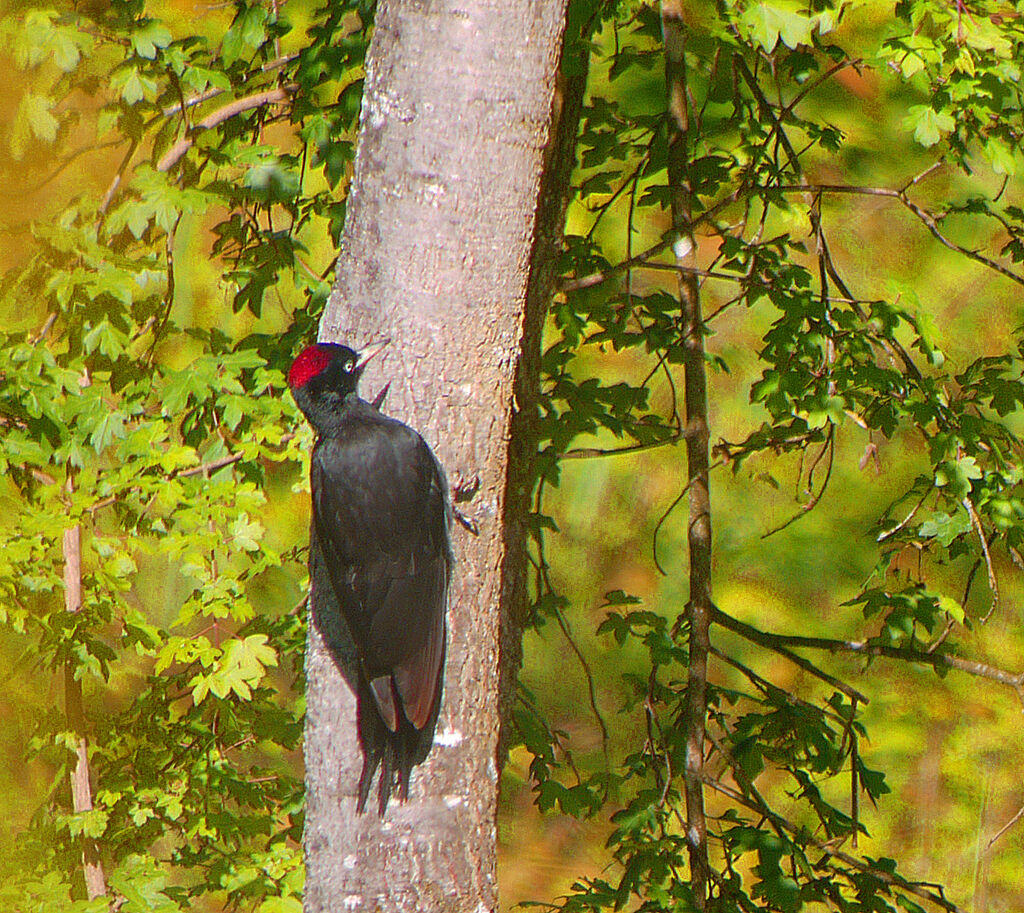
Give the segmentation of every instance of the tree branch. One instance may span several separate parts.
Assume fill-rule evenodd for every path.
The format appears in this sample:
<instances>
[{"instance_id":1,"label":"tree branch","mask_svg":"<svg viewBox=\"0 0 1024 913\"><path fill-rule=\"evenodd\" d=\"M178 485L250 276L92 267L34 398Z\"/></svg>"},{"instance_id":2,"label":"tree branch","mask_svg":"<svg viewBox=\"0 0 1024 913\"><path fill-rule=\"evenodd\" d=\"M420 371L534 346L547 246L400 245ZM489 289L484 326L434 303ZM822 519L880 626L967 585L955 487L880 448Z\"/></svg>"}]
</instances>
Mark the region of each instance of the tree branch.
<instances>
[{"instance_id":1,"label":"tree branch","mask_svg":"<svg viewBox=\"0 0 1024 913\"><path fill-rule=\"evenodd\" d=\"M177 470L168 474L164 478L169 481L174 479L191 477L211 473L243 460L245 453L238 452L201 464L185 469ZM111 495L89 506L87 510L91 514L116 502L119 496ZM280 443L285 444L292 440L294 436L292 433L285 433L280 439Z\"/></svg>"},{"instance_id":2,"label":"tree branch","mask_svg":"<svg viewBox=\"0 0 1024 913\"><path fill-rule=\"evenodd\" d=\"M930 653L908 647L898 647L864 641L857 641L779 634L762 631L734 618L715 607L713 611L713 621L753 642L786 656L826 681L832 679L811 665L807 660L789 651L790 647L802 647L836 653L849 653L872 657L883 657L931 666L938 670L954 670L1009 686L1015 691L1024 706L1024 673L1014 673L977 661L966 659L946 653ZM843 686L843 692L867 704L867 698L847 686Z\"/></svg>"},{"instance_id":3,"label":"tree branch","mask_svg":"<svg viewBox=\"0 0 1024 913\"><path fill-rule=\"evenodd\" d=\"M750 641L773 651L784 657L794 664L845 694L851 699L867 704L870 700L859 691L820 669L804 657L790 651L789 646L808 646L804 643L793 645L792 640L807 640L803 638L793 638L783 635L769 634L751 626L713 606L711 615L713 621Z\"/></svg>"},{"instance_id":4,"label":"tree branch","mask_svg":"<svg viewBox=\"0 0 1024 913\"><path fill-rule=\"evenodd\" d=\"M220 95L229 90L218 88L212 88L203 92L195 94L180 102L164 107L162 112L165 117L170 117L188 108L195 107ZM262 74L285 66L295 60L301 55L295 53L279 57L262 65L259 70Z\"/></svg>"},{"instance_id":5,"label":"tree branch","mask_svg":"<svg viewBox=\"0 0 1024 913\"><path fill-rule=\"evenodd\" d=\"M868 862L836 849L831 843L820 841L809 834L805 828L799 827L774 811L765 804L756 802L741 792L708 777L705 782L710 787L750 810L770 820L772 824L807 842L825 854L839 860L845 864L869 875L890 886L904 890L933 904L950 913L968 913L966 911L940 894L928 889L920 883L915 883L876 867Z\"/></svg>"},{"instance_id":6,"label":"tree branch","mask_svg":"<svg viewBox=\"0 0 1024 913\"><path fill-rule=\"evenodd\" d=\"M707 840L707 825L703 794L709 631L713 606L711 568L712 540L709 483L709 439L704 334L699 285L695 274L681 271L678 279L680 306L679 326L683 353L689 514L689 598L684 615L689 628L688 651L688 674L685 703L680 720L685 742L684 785L687 823L686 837L690 866L691 887L697 910L707 910L711 877ZM661 21L665 48L666 84L669 115L667 172L673 224L674 250L678 266L695 267L696 244L692 228L694 193L690 169L691 137L691 113L685 54L686 29L681 0L661 0Z\"/></svg>"},{"instance_id":7,"label":"tree branch","mask_svg":"<svg viewBox=\"0 0 1024 913\"><path fill-rule=\"evenodd\" d=\"M74 735L77 760L71 776L72 803L75 814L93 810L82 687L81 680L75 677L75 662L69 658L64 668L65 708L68 728ZM77 523L64 531L62 545L65 609L70 614L78 614L82 607L81 552L81 527ZM104 873L96 841L93 837L82 836L82 858L84 879L89 900L107 894ZM64 489L69 496L74 490L73 478L69 475Z\"/></svg>"},{"instance_id":8,"label":"tree branch","mask_svg":"<svg viewBox=\"0 0 1024 913\"><path fill-rule=\"evenodd\" d=\"M231 118L251 109L286 101L290 93L297 87L293 84L288 86L271 89L235 100L211 113L180 139L162 156L156 166L156 171L167 172L185 155L195 142L196 135L201 131L211 129Z\"/></svg>"},{"instance_id":9,"label":"tree branch","mask_svg":"<svg viewBox=\"0 0 1024 913\"><path fill-rule=\"evenodd\" d=\"M955 243L947 237L939 230L937 217L910 199L906 188L915 184L913 180L907 187L897 189L853 185L833 184L780 185L770 188L781 193L796 192L810 192L824 194L843 194L877 196L897 200L926 226L934 237L948 249L986 266L1020 285L1024 286L1024 276L1014 272L991 258Z\"/></svg>"}]
</instances>

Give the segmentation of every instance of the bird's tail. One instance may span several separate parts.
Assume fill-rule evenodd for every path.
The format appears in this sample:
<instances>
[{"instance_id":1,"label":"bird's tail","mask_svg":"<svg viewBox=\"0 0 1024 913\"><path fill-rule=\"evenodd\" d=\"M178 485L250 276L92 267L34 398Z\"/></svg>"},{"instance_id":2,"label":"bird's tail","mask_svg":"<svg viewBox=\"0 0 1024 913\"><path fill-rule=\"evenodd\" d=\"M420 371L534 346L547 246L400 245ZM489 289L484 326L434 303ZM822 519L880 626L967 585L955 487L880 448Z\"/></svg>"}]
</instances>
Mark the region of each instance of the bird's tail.
<instances>
[{"instance_id":1,"label":"bird's tail","mask_svg":"<svg viewBox=\"0 0 1024 913\"><path fill-rule=\"evenodd\" d=\"M378 815L383 817L393 792L401 801L407 800L412 768L426 759L431 748L437 717L437 706L423 730L416 729L400 711L397 731L391 731L381 718L368 686L361 681L358 699L358 729L363 758L363 766L358 787L357 813L363 814L376 772L380 769L377 793L378 797Z\"/></svg>"}]
</instances>

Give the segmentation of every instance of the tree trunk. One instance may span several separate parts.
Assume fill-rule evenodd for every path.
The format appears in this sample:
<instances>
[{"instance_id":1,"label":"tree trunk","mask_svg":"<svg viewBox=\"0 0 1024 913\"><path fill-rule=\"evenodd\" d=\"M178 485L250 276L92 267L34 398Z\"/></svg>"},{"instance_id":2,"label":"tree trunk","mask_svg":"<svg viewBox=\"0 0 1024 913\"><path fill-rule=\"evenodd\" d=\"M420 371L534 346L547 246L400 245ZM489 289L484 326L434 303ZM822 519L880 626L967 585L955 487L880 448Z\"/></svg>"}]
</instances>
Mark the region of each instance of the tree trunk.
<instances>
[{"instance_id":1,"label":"tree trunk","mask_svg":"<svg viewBox=\"0 0 1024 913\"><path fill-rule=\"evenodd\" d=\"M479 476L480 490L464 509L479 526L479 536L454 529L456 568L452 584L444 697L433 753L414 771L409 803L392 805L382 823L374 814L355 816L355 792L360 766L353 699L315 624L310 626L306 734L307 812L306 837L306 913L352 910L487 911L496 909L495 828L499 718L499 630L504 589L504 512L513 384L520 351L539 188L549 125L566 0L381 0L368 57L359 142L334 292L321 325L321 339L345 341L357 348L386 336L392 340L362 382L367 399L390 380L384 411L420 430L454 481ZM323 618L324 591L314 567L314 613Z\"/></svg>"}]
</instances>

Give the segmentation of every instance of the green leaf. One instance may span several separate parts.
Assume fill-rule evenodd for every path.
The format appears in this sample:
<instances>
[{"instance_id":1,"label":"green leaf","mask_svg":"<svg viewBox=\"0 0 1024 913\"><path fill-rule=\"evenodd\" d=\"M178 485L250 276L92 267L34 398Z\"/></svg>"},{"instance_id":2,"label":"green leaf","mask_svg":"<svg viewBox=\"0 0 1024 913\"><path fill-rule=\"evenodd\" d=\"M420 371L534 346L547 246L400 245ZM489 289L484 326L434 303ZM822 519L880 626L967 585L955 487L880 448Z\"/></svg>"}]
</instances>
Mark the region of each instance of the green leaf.
<instances>
[{"instance_id":1,"label":"green leaf","mask_svg":"<svg viewBox=\"0 0 1024 913\"><path fill-rule=\"evenodd\" d=\"M971 490L971 482L983 478L983 473L975 458L971 456L966 456L954 461L945 461L937 467L935 475L935 485L940 488L947 487L953 496L960 500L964 499Z\"/></svg>"},{"instance_id":2,"label":"green leaf","mask_svg":"<svg viewBox=\"0 0 1024 913\"><path fill-rule=\"evenodd\" d=\"M154 59L158 48L165 48L173 39L172 34L163 24L156 20L148 20L143 26L135 31L131 37L131 43L137 54L143 58Z\"/></svg>"},{"instance_id":3,"label":"green leaf","mask_svg":"<svg viewBox=\"0 0 1024 913\"><path fill-rule=\"evenodd\" d=\"M99 420L94 427L90 436L90 443L97 454L101 454L110 444L113 440L124 438L126 433L124 416L116 410L107 410Z\"/></svg>"},{"instance_id":4,"label":"green leaf","mask_svg":"<svg viewBox=\"0 0 1024 913\"><path fill-rule=\"evenodd\" d=\"M101 838L105 833L109 816L108 811L100 808L95 808L90 810L64 816L61 823L67 827L69 834L73 837L79 837L84 836L94 838Z\"/></svg>"},{"instance_id":5,"label":"green leaf","mask_svg":"<svg viewBox=\"0 0 1024 913\"><path fill-rule=\"evenodd\" d=\"M86 333L82 340L86 352L92 352L99 348L100 353L112 360L116 360L126 349L129 336L113 326L107 321L102 321Z\"/></svg>"},{"instance_id":6,"label":"green leaf","mask_svg":"<svg viewBox=\"0 0 1024 913\"><path fill-rule=\"evenodd\" d=\"M295 896L284 896L270 897L263 901L257 909L257 913L302 913L303 907L301 899Z\"/></svg>"},{"instance_id":7,"label":"green leaf","mask_svg":"<svg viewBox=\"0 0 1024 913\"><path fill-rule=\"evenodd\" d=\"M58 121L51 112L54 106L52 99L28 91L22 98L15 119L15 132L17 132L19 121L26 125L32 136L46 143L51 143L55 141L59 125ZM17 159L24 152L24 145L16 146L12 137L12 152Z\"/></svg>"},{"instance_id":8,"label":"green leaf","mask_svg":"<svg viewBox=\"0 0 1024 913\"><path fill-rule=\"evenodd\" d=\"M971 527L971 520L965 511L959 510L952 514L937 514L922 523L917 532L923 538L935 538L944 546L948 548L956 538L968 532Z\"/></svg>"},{"instance_id":9,"label":"green leaf","mask_svg":"<svg viewBox=\"0 0 1024 913\"><path fill-rule=\"evenodd\" d=\"M917 105L909 107L904 123L907 128L913 130L915 139L923 146L928 147L936 144L944 134L951 132L955 127L955 122L952 116L946 112L937 112L929 105Z\"/></svg>"},{"instance_id":10,"label":"green leaf","mask_svg":"<svg viewBox=\"0 0 1024 913\"><path fill-rule=\"evenodd\" d=\"M937 600L938 607L956 621L962 625L965 620L965 616L964 609L958 601L946 595L940 595Z\"/></svg>"},{"instance_id":11,"label":"green leaf","mask_svg":"<svg viewBox=\"0 0 1024 913\"><path fill-rule=\"evenodd\" d=\"M1017 173L1017 161L1018 151L997 137L989 137L983 147L985 156L989 161L995 173L1012 177Z\"/></svg>"},{"instance_id":12,"label":"green leaf","mask_svg":"<svg viewBox=\"0 0 1024 913\"><path fill-rule=\"evenodd\" d=\"M250 552L257 551L260 547L260 542L264 534L264 527L257 520L250 520L248 514L242 512L231 525L230 529L234 545L243 550Z\"/></svg>"},{"instance_id":13,"label":"green leaf","mask_svg":"<svg viewBox=\"0 0 1024 913\"><path fill-rule=\"evenodd\" d=\"M740 25L748 35L768 53L773 52L780 40L789 48L794 49L800 45L812 44L812 35L817 22L817 17L808 15L803 11L807 8L800 4L786 0L775 0L775 2L753 2L740 16Z\"/></svg>"}]
</instances>

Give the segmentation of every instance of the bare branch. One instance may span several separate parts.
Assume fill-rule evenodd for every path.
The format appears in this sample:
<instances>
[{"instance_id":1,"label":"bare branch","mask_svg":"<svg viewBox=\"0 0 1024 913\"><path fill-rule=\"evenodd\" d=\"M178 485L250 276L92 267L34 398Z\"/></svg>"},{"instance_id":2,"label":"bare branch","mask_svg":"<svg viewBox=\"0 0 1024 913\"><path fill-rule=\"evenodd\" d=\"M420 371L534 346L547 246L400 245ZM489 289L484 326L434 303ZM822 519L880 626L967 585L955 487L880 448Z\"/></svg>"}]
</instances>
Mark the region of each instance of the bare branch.
<instances>
[{"instance_id":1,"label":"bare branch","mask_svg":"<svg viewBox=\"0 0 1024 913\"><path fill-rule=\"evenodd\" d=\"M884 531L875 538L878 543L883 542L895 535L907 526L913 519L933 489L933 487L929 487L924 492L919 500L901 522L890 529Z\"/></svg>"},{"instance_id":2,"label":"bare branch","mask_svg":"<svg viewBox=\"0 0 1024 913\"><path fill-rule=\"evenodd\" d=\"M674 500L662 514L653 532L652 541L653 560L656 567L663 576L667 576L667 572L662 565L658 556L658 537L662 527L689 491L693 482L692 478L682 489ZM725 461L721 459L708 466L708 472L723 465Z\"/></svg>"},{"instance_id":3,"label":"bare branch","mask_svg":"<svg viewBox=\"0 0 1024 913\"><path fill-rule=\"evenodd\" d=\"M831 477L834 460L834 436L835 426L830 420L828 436L824 445L814 462L808 476L809 486L813 479L814 470L823 455L827 452L828 456L826 475L821 487L817 494L813 494L808 502L802 505L800 510L779 525L762 534L761 538L765 539L783 530L806 515L817 506L828 487Z\"/></svg>"},{"instance_id":4,"label":"bare branch","mask_svg":"<svg viewBox=\"0 0 1024 913\"><path fill-rule=\"evenodd\" d=\"M936 669L956 670L973 676L993 681L1012 687L1024 705L1024 673L1015 673L980 662L945 653L931 653L908 647L898 647L864 641L854 641L793 635L783 635L761 631L723 612L716 607L714 611L713 620L747 639L794 659L806 662L803 658L788 652L790 647L802 647L837 653L846 653L874 657L883 657L930 666ZM857 699L866 703L867 699L858 693L854 693ZM819 671L812 668L815 675Z\"/></svg>"},{"instance_id":5,"label":"bare branch","mask_svg":"<svg viewBox=\"0 0 1024 913\"><path fill-rule=\"evenodd\" d=\"M988 542L981 520L973 503L969 497L964 497L963 503L969 515L980 542L987 570L990 591L992 595L991 603L988 611L982 619L982 623L987 622L999 604L1000 596L998 582L996 577Z\"/></svg>"},{"instance_id":6,"label":"bare branch","mask_svg":"<svg viewBox=\"0 0 1024 913\"><path fill-rule=\"evenodd\" d=\"M666 238L644 251L605 270L592 273L586 276L564 281L558 285L561 292L570 292L590 288L603 283L635 267L643 265L652 258L669 249L673 242L671 238Z\"/></svg>"},{"instance_id":7,"label":"bare branch","mask_svg":"<svg viewBox=\"0 0 1024 913\"><path fill-rule=\"evenodd\" d=\"M784 657L794 664L840 691L852 700L860 701L865 704L869 703L869 699L856 689L820 669L804 657L793 652L788 647L798 645L804 646L808 644L793 644L792 640L804 640L804 638L791 638L787 636L770 634L753 627L714 607L712 611L712 621L725 627L748 640L773 651Z\"/></svg>"},{"instance_id":8,"label":"bare branch","mask_svg":"<svg viewBox=\"0 0 1024 913\"><path fill-rule=\"evenodd\" d=\"M668 445L672 445L687 437L688 433L687 429L679 429L676 433L664 439L646 443L638 443L617 448L577 448L566 452L557 457L561 460L568 459L582 459L638 453Z\"/></svg>"},{"instance_id":9,"label":"bare branch","mask_svg":"<svg viewBox=\"0 0 1024 913\"><path fill-rule=\"evenodd\" d=\"M245 454L238 452L190 468L178 470L167 474L164 478L169 481L174 479L192 477L198 475L206 475L243 460ZM114 503L118 500L119 495L111 495L89 506L87 510L91 514ZM294 438L293 434L289 433L281 436L280 443L285 444Z\"/></svg>"},{"instance_id":10,"label":"bare branch","mask_svg":"<svg viewBox=\"0 0 1024 913\"><path fill-rule=\"evenodd\" d=\"M588 696L591 709L601 731L602 739L602 745L606 768L609 766L609 735L606 723L597 703L595 681L590 665L569 629L568 624L561 610L556 606L553 611L562 633L576 657L584 673L588 689Z\"/></svg>"},{"instance_id":11,"label":"bare branch","mask_svg":"<svg viewBox=\"0 0 1024 913\"><path fill-rule=\"evenodd\" d=\"M990 852L994 844L1008 831L1024 817L1024 807L1021 807L1007 823L995 833L988 843L985 850L986 854Z\"/></svg>"},{"instance_id":12,"label":"bare branch","mask_svg":"<svg viewBox=\"0 0 1024 913\"><path fill-rule=\"evenodd\" d=\"M187 152L195 142L196 134L200 131L211 129L237 115L249 110L272 104L284 102L295 89L295 84L283 87L277 87L235 100L214 111L196 125L188 134L177 141L161 158L156 166L156 171L165 172L171 169Z\"/></svg>"},{"instance_id":13,"label":"bare branch","mask_svg":"<svg viewBox=\"0 0 1024 913\"><path fill-rule=\"evenodd\" d=\"M897 200L926 226L934 237L944 246L995 271L1020 285L1024 285L1024 276L1014 272L991 258L955 243L939 230L937 217L909 198L905 188L897 189L837 184L808 184L806 185L778 185L771 188L773 192L812 192L826 194L843 194L875 196Z\"/></svg>"}]
</instances>

